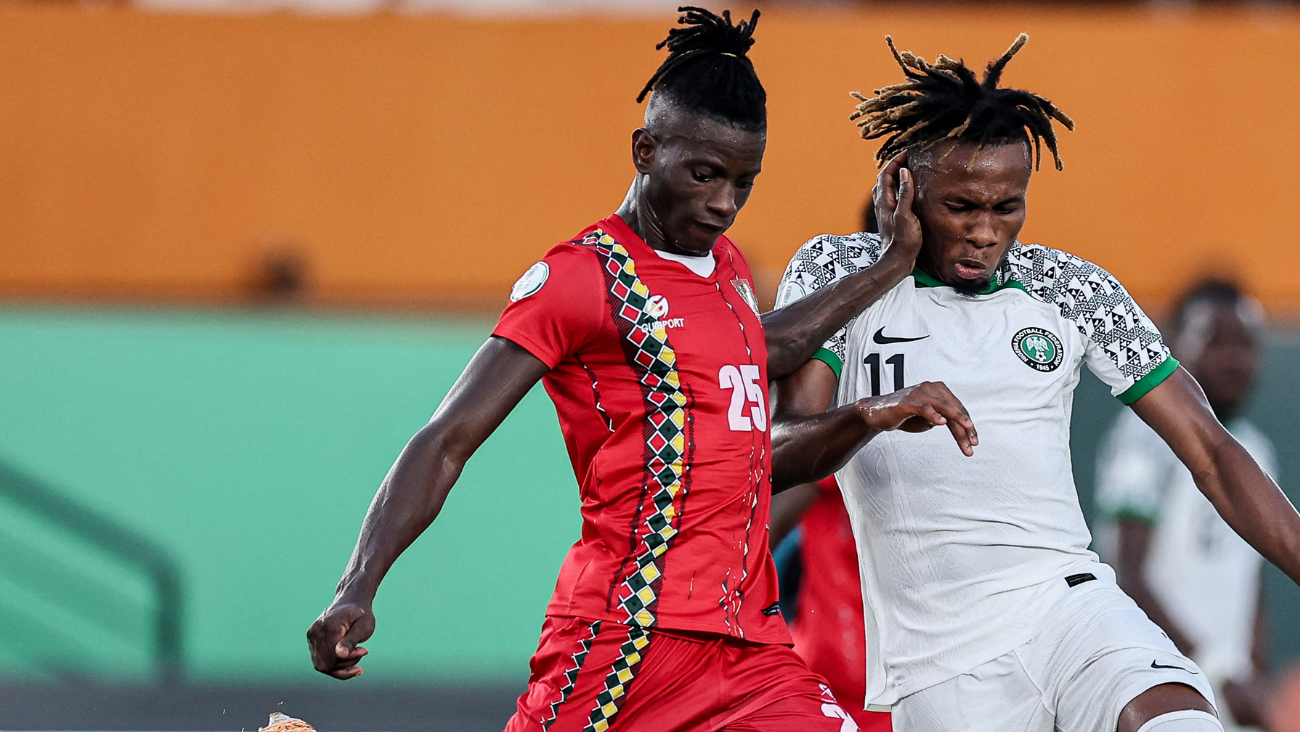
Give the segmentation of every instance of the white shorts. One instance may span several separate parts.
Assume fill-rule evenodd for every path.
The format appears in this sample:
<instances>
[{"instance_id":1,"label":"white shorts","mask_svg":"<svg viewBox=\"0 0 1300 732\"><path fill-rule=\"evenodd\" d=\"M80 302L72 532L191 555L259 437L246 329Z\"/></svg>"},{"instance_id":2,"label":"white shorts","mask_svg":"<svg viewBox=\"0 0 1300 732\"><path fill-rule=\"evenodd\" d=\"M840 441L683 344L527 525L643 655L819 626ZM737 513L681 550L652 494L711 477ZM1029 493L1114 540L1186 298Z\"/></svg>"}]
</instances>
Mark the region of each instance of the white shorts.
<instances>
[{"instance_id":1,"label":"white shorts","mask_svg":"<svg viewBox=\"0 0 1300 732\"><path fill-rule=\"evenodd\" d=\"M1180 683L1194 688L1213 705L1214 697L1209 683L1198 667L1179 652L1172 642L1112 581L1097 579L1077 585L1047 614L1030 642L967 673L902 698L892 709L895 732L1115 732L1121 710L1139 694L1159 684Z\"/></svg>"}]
</instances>

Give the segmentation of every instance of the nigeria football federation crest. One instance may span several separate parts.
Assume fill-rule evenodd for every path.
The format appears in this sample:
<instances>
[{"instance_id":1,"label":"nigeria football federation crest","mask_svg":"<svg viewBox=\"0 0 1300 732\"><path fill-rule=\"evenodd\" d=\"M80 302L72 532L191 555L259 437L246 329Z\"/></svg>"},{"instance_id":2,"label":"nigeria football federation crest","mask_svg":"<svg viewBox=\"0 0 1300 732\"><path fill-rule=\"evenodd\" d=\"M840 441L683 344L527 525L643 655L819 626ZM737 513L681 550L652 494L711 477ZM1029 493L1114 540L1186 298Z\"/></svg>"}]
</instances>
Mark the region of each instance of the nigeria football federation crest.
<instances>
[{"instance_id":1,"label":"nigeria football federation crest","mask_svg":"<svg viewBox=\"0 0 1300 732\"><path fill-rule=\"evenodd\" d=\"M1016 333L1012 340L1013 351L1025 364L1040 372L1050 372L1059 367L1063 359L1063 346L1061 340L1054 334L1044 329L1033 327L1023 329Z\"/></svg>"}]
</instances>

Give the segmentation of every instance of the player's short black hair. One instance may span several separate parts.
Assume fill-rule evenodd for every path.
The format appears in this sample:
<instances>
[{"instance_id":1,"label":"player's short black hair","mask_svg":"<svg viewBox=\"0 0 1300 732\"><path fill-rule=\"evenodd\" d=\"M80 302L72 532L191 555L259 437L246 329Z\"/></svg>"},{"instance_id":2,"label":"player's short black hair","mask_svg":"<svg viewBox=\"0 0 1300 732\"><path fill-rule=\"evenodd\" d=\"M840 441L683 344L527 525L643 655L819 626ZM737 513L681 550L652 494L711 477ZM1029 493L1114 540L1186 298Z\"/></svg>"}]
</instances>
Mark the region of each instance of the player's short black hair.
<instances>
[{"instance_id":1,"label":"player's short black hair","mask_svg":"<svg viewBox=\"0 0 1300 732\"><path fill-rule=\"evenodd\" d=\"M677 22L684 27L672 29L656 49L667 47L670 53L636 98L639 104L651 91L691 111L706 115L731 126L750 131L766 129L766 93L747 54L754 42L753 35L760 13L755 8L750 19L733 25L729 9L719 16L699 7L686 6L677 8L683 14Z\"/></svg>"},{"instance_id":2,"label":"player's short black hair","mask_svg":"<svg viewBox=\"0 0 1300 732\"><path fill-rule=\"evenodd\" d=\"M1248 296L1237 283L1230 280L1217 278L1207 278L1197 282L1187 289L1175 302L1170 321L1171 332L1180 333L1186 324L1187 318L1193 307L1203 304L1208 304L1235 309L1247 303L1254 305L1253 299Z\"/></svg>"},{"instance_id":3,"label":"player's short black hair","mask_svg":"<svg viewBox=\"0 0 1300 732\"><path fill-rule=\"evenodd\" d=\"M851 94L860 101L850 119L856 120L864 139L887 138L875 157L881 166L903 150L924 150L948 139L985 145L1024 141L1033 143L1035 170L1041 161L1041 145L1046 142L1059 171L1062 167L1052 120L1058 121L1072 131L1075 123L1044 97L1024 90L998 87L1000 77L1007 63L1029 40L1023 32L1002 56L989 64L981 81L961 60L955 61L941 54L933 66L914 53L898 50L890 36L885 36L888 45L906 78L905 82L875 90L876 96L870 99L856 92Z\"/></svg>"}]
</instances>

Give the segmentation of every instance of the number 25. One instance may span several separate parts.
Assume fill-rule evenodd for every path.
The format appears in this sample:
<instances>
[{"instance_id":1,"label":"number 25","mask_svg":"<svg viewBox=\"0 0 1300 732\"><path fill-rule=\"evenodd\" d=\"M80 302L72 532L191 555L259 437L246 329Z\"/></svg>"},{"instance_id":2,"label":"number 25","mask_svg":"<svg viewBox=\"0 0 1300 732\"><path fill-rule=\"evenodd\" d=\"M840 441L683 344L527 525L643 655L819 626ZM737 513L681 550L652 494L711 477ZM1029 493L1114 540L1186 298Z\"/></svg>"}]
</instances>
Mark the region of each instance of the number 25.
<instances>
[{"instance_id":1,"label":"number 25","mask_svg":"<svg viewBox=\"0 0 1300 732\"><path fill-rule=\"evenodd\" d=\"M720 388L732 390L728 419L730 430L737 431L766 430L767 425L766 406L762 389L760 385L761 374L758 365L743 364L738 367L733 365L722 366L719 373ZM745 409L747 403L752 403L746 416Z\"/></svg>"}]
</instances>

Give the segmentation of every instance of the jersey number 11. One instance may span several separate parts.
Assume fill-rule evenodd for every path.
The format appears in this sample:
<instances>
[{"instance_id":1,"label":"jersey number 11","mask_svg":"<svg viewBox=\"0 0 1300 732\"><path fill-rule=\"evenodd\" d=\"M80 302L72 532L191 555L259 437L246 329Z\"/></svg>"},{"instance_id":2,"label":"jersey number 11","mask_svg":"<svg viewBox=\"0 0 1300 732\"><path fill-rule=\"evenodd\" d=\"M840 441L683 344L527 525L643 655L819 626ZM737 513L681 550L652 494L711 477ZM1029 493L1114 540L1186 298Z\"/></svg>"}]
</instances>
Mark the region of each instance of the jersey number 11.
<instances>
[{"instance_id":1,"label":"jersey number 11","mask_svg":"<svg viewBox=\"0 0 1300 732\"><path fill-rule=\"evenodd\" d=\"M871 353L864 357L864 363L868 368L871 391L871 397L880 396L882 392L881 365L879 353ZM885 364L892 367L893 387L887 393L904 389L904 354L895 354L885 360Z\"/></svg>"}]
</instances>

